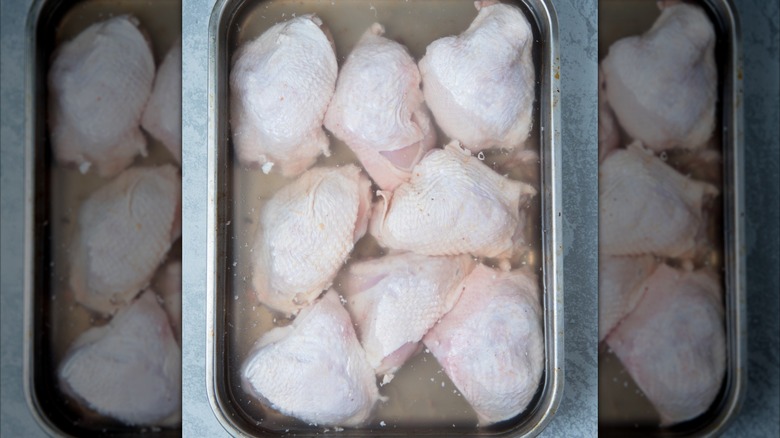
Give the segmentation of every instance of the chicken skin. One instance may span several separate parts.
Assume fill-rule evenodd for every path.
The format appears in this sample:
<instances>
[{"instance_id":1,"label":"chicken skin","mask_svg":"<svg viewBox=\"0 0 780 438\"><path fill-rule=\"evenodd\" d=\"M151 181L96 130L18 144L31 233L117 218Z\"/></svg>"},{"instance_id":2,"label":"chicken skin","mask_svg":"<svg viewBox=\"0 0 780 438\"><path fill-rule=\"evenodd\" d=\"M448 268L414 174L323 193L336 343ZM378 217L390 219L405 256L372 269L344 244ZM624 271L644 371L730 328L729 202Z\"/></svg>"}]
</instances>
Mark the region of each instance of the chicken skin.
<instances>
[{"instance_id":1,"label":"chicken skin","mask_svg":"<svg viewBox=\"0 0 780 438\"><path fill-rule=\"evenodd\" d=\"M431 43L419 63L425 99L439 126L449 137L462 143L465 148L475 153L481 150L496 147L510 150L522 147L529 134L532 125L535 94L535 72L532 58L533 36L530 25L522 11L514 6L499 3L494 0L482 0L474 2L479 13L467 30L460 35L442 38Z\"/></svg>"},{"instance_id":2,"label":"chicken skin","mask_svg":"<svg viewBox=\"0 0 780 438\"><path fill-rule=\"evenodd\" d=\"M245 44L234 55L230 78L230 120L234 150L240 163L250 167L262 166L266 174L276 165L284 176L296 176L310 167L321 154L329 155L329 141L322 127L323 118L334 92L338 68L334 48L327 29L317 15L303 15L273 26L256 39Z\"/></svg>"},{"instance_id":3,"label":"chicken skin","mask_svg":"<svg viewBox=\"0 0 780 438\"><path fill-rule=\"evenodd\" d=\"M273 329L260 338L242 366L241 373L244 388L252 395L280 412L317 425L357 426L366 421L380 398L373 371L357 338L348 313L341 304L336 291L330 290L317 302L301 311L291 325Z\"/></svg>"},{"instance_id":4,"label":"chicken skin","mask_svg":"<svg viewBox=\"0 0 780 438\"><path fill-rule=\"evenodd\" d=\"M412 168L418 163L424 154L434 146L436 134L420 89L420 74L414 60L403 45L383 37L384 28L375 22L365 33L350 54L339 75L336 91L325 118L325 126L352 149L369 175L381 189L390 191L410 178Z\"/></svg>"},{"instance_id":5,"label":"chicken skin","mask_svg":"<svg viewBox=\"0 0 780 438\"><path fill-rule=\"evenodd\" d=\"M329 287L357 241L365 234L370 206L370 182L357 166L348 165L337 168L313 168L276 193L263 208L253 248L253 286L260 301L272 309L289 314L294 314L310 303Z\"/></svg>"},{"instance_id":6,"label":"chicken skin","mask_svg":"<svg viewBox=\"0 0 780 438\"><path fill-rule=\"evenodd\" d=\"M544 340L538 283L534 275L522 270L507 272L496 271L483 265L478 265L459 287L463 289L460 298L452 310L425 335L424 342L442 366L444 370L476 412L482 426L512 418L525 410L538 388L544 368Z\"/></svg>"},{"instance_id":7,"label":"chicken skin","mask_svg":"<svg viewBox=\"0 0 780 438\"><path fill-rule=\"evenodd\" d=\"M661 2L662 13L650 30L643 35L625 38L615 42L602 62L607 97L616 117L620 124L633 139L641 141L651 150L660 151L672 148L702 148L714 131L717 90L717 73L715 65L715 34L712 24L703 10L697 6L680 2Z\"/></svg>"},{"instance_id":8,"label":"chicken skin","mask_svg":"<svg viewBox=\"0 0 780 438\"><path fill-rule=\"evenodd\" d=\"M58 162L77 165L83 174L93 166L98 174L104 177L114 176L131 164L137 154L146 155L147 141L140 127L140 120L151 91L155 73L155 65L150 45L139 28L138 20L131 16L119 16L90 26L72 40L64 44L55 52L48 77L50 139Z\"/></svg>"}]
</instances>

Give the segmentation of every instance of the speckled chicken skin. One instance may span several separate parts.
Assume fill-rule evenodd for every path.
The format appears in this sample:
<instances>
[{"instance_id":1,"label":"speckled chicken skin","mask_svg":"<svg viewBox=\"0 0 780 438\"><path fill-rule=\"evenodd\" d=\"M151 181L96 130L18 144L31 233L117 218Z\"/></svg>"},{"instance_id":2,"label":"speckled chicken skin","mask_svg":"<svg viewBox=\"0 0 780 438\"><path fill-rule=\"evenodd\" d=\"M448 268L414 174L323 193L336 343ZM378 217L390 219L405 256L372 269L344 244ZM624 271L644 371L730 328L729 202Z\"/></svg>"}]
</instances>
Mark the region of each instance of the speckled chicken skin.
<instances>
[{"instance_id":1,"label":"speckled chicken skin","mask_svg":"<svg viewBox=\"0 0 780 438\"><path fill-rule=\"evenodd\" d=\"M509 150L523 148L533 122L533 106L535 98L535 73L532 57L533 36L530 25L520 9L512 5L502 4L494 0L481 0L474 3L479 13L466 31L459 35L442 38L431 43L419 63L425 99L438 124L447 136L462 143L464 147L473 152L495 147Z\"/></svg>"},{"instance_id":2,"label":"speckled chicken skin","mask_svg":"<svg viewBox=\"0 0 780 438\"><path fill-rule=\"evenodd\" d=\"M58 371L59 380L66 393L71 394L91 409L129 425L150 426L173 425L181 421L181 350L176 340L165 312L161 307L154 292L149 290L121 311L105 326L92 328L80 335L70 348Z\"/></svg>"},{"instance_id":3,"label":"speckled chicken skin","mask_svg":"<svg viewBox=\"0 0 780 438\"><path fill-rule=\"evenodd\" d=\"M501 176L454 142L444 148L431 151L415 168L411 180L401 185L392 193L379 191L380 199L374 206L369 231L381 245L389 248L410 251L426 255L447 255L468 254L485 257L509 258L518 244L523 242L522 230L525 223L525 211L519 207L536 194L536 190L530 185Z\"/></svg>"},{"instance_id":4,"label":"speckled chicken skin","mask_svg":"<svg viewBox=\"0 0 780 438\"><path fill-rule=\"evenodd\" d=\"M312 424L325 425L358 426L368 419L375 404L380 398L373 371L358 340L349 316L334 290L330 290L320 300L303 310L290 326L274 329L266 333L258 342L243 364L241 373L243 384L248 391L277 410Z\"/></svg>"},{"instance_id":5,"label":"speckled chicken skin","mask_svg":"<svg viewBox=\"0 0 780 438\"><path fill-rule=\"evenodd\" d=\"M321 154L329 155L329 140L322 127L323 118L334 92L338 68L332 42L328 36L326 27L316 15L306 14L273 26L256 39L243 45L233 57L230 73L230 118L233 146L239 162L246 166L263 167L270 172L274 166L285 176L296 176L312 166Z\"/></svg>"},{"instance_id":6,"label":"speckled chicken skin","mask_svg":"<svg viewBox=\"0 0 780 438\"><path fill-rule=\"evenodd\" d=\"M509 419L521 413L527 406L536 392L544 370L544 340L539 292L536 276L523 270L503 272L479 264L458 287L463 289L460 298L452 310L425 335L424 342L442 366L444 370L476 412L482 426Z\"/></svg>"},{"instance_id":7,"label":"speckled chicken skin","mask_svg":"<svg viewBox=\"0 0 780 438\"><path fill-rule=\"evenodd\" d=\"M365 233L370 205L370 181L354 164L335 168L318 167L310 170L275 194L263 208L253 246L253 287L260 301L271 308L289 314L294 314L309 304L328 288L352 250L355 242Z\"/></svg>"},{"instance_id":8,"label":"speckled chicken skin","mask_svg":"<svg viewBox=\"0 0 780 438\"><path fill-rule=\"evenodd\" d=\"M131 16L124 15L91 25L72 40L64 44L55 52L48 76L49 97L48 118L52 147L57 160L62 163L77 165L83 174L93 169L102 177L113 177L132 163L136 155L146 155L147 140L140 128L140 120L152 87L155 71L155 65L149 42L139 28L138 20Z\"/></svg>"},{"instance_id":9,"label":"speckled chicken skin","mask_svg":"<svg viewBox=\"0 0 780 438\"><path fill-rule=\"evenodd\" d=\"M181 178L173 164L156 167L132 167L92 194L80 207L78 219L78 232L74 237L71 245L73 257L71 262L69 284L77 299L83 305L102 314L111 314L132 300L151 280L157 268L163 261L172 243L181 234Z\"/></svg>"}]
</instances>

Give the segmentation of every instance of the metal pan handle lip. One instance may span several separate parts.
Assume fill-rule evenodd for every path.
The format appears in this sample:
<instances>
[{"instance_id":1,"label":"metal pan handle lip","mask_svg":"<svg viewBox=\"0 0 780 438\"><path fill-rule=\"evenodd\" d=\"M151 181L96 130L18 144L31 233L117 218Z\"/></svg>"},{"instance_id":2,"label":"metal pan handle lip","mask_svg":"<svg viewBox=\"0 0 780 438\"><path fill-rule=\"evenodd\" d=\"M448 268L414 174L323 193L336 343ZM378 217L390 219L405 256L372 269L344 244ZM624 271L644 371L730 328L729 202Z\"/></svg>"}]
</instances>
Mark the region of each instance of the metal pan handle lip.
<instances>
[{"instance_id":1,"label":"metal pan handle lip","mask_svg":"<svg viewBox=\"0 0 780 438\"><path fill-rule=\"evenodd\" d=\"M730 352L727 362L730 383L717 416L707 427L707 434L720 435L734 421L744 402L747 386L747 342L748 338L746 304L746 253L744 227L745 206L744 199L744 115L742 38L740 20L733 0L705 0L706 4L718 17L728 46L727 73L724 83L723 106L725 132L723 136L724 164L724 187L731 189L724 192L724 251L726 255L726 307L726 333Z\"/></svg>"},{"instance_id":2,"label":"metal pan handle lip","mask_svg":"<svg viewBox=\"0 0 780 438\"><path fill-rule=\"evenodd\" d=\"M222 427L233 436L242 437L248 436L229 419L229 412L217 391L218 346L216 338L219 325L217 319L219 315L217 301L218 286L217 263L219 259L218 250L218 213L220 176L219 167L219 157L220 139L218 131L216 112L220 102L216 101L220 95L219 90L220 83L223 82L219 66L220 46L225 44L226 32L222 32L224 21L229 21L225 15L229 3L236 3L235 11L244 1L216 0L210 17L208 29L209 45L208 58L209 62L208 77L207 167L208 175L207 252L206 263L207 267L206 300L206 362L205 382L209 404L212 412Z\"/></svg>"},{"instance_id":3,"label":"metal pan handle lip","mask_svg":"<svg viewBox=\"0 0 780 438\"><path fill-rule=\"evenodd\" d=\"M540 121L544 128L541 134L540 150L544 165L541 184L547 189L542 190L542 236L544 252L544 283L546 347L546 371L549 375L546 385L544 397L539 401L540 411L534 415L533 423L525 436L535 436L541 433L553 419L561 403L565 382L564 331L564 287L563 274L562 201L562 169L560 101L560 75L559 30L556 10L550 0L523 0L527 7L534 12L540 32L544 34L546 43L542 51L543 63L546 67L542 72Z\"/></svg>"},{"instance_id":4,"label":"metal pan handle lip","mask_svg":"<svg viewBox=\"0 0 780 438\"><path fill-rule=\"evenodd\" d=\"M37 119L35 104L39 91L36 78L39 66L44 60L39 59L37 51L38 43L37 32L44 8L49 2L45 0L35 0L31 6L26 20L26 52L27 56L25 78L25 166L24 187L25 199L24 240L24 326L22 343L23 347L23 383L26 402L29 411L39 426L50 436L67 436L43 410L34 386L36 376L34 371L35 361L35 320L34 316L35 304L36 247L35 242L36 216L36 170L37 142L36 123Z\"/></svg>"}]
</instances>

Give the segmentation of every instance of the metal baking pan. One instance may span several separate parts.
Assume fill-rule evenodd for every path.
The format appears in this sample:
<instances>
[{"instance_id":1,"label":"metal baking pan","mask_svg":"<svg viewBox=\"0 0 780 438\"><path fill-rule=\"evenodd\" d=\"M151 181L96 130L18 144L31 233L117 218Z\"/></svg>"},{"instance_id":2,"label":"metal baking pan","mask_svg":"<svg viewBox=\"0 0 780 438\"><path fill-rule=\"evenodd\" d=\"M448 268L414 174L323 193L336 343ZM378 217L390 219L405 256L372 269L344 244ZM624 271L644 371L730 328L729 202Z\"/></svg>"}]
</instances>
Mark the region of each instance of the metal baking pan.
<instances>
[{"instance_id":1,"label":"metal baking pan","mask_svg":"<svg viewBox=\"0 0 780 438\"><path fill-rule=\"evenodd\" d=\"M52 54L59 43L70 39L90 25L114 16L129 13L138 18L151 42L156 65L160 63L167 51L181 34L181 0L164 0L151 3L143 1L103 0L92 1L38 0L32 5L27 22L26 131L26 176L25 279L24 382L28 406L42 428L51 436L134 436L141 433L163 437L181 436L181 427L130 427L80 407L60 391L57 375L57 367L66 350L76 337L89 327L104 322L76 304L72 293L68 293L68 242L74 231L78 207L85 197L106 182L94 174L81 175L77 170L57 164L49 144L47 129L47 76ZM135 165L155 165L174 162L160 142L148 136L148 156L136 159ZM181 241L173 243L167 259L181 259Z\"/></svg>"},{"instance_id":2,"label":"metal baking pan","mask_svg":"<svg viewBox=\"0 0 780 438\"><path fill-rule=\"evenodd\" d=\"M224 428L236 436L311 436L327 432L326 428L306 425L257 405L241 390L240 365L255 340L275 325L275 315L247 295L245 284L251 276L243 257L247 254L253 213L259 210L260 203L282 184L280 178L238 166L230 139L228 80L231 58L240 43L254 38L275 23L306 13L316 13L328 25L335 42L337 58L341 64L359 37L373 22L379 22L387 28L387 37L403 43L418 61L431 41L444 36L458 34L465 30L477 12L472 1L423 0L404 2L385 0L371 1L238 1L218 0L213 10L209 27L209 196L207 276L207 386L211 407ZM531 138L540 158L522 168L536 179L533 184L539 191L529 212L536 241L532 264L538 269L543 300L545 360L544 376L536 395L526 411L514 419L487 428L476 428L476 415L463 416L470 408L461 397L454 396L453 386L429 352L414 357L381 392L390 395L390 401L379 404L369 424L363 428L339 430L340 434L351 436L382 435L412 435L465 436L489 433L504 436L532 436L538 434L553 417L560 401L563 384L563 310L561 216L561 167L559 110L559 70L557 20L551 3L543 0L515 1L524 12L535 31L534 57L537 68L537 81L534 122ZM318 164L358 163L345 145L331 136L331 157L320 157ZM435 391L420 382L434 380L438 389L447 382L448 391ZM358 243L355 251L362 256L376 250ZM437 144L443 145L443 134Z\"/></svg>"},{"instance_id":3,"label":"metal baking pan","mask_svg":"<svg viewBox=\"0 0 780 438\"><path fill-rule=\"evenodd\" d=\"M718 77L718 91L714 140L719 147L722 164L711 169L687 169L693 175L718 187L721 195L713 208L715 216L708 226L716 246L711 260L719 270L724 292L726 356L725 376L716 399L706 412L692 420L669 426L659 426L658 414L625 370L617 357L604 347L599 353L599 434L603 436L708 436L721 434L740 409L745 392L747 365L744 224L743 153L743 113L741 40L739 22L734 6L730 0L703 0L693 2L702 6L714 26L716 37L715 53ZM627 36L643 34L650 27L660 13L654 1L646 0L621 1L609 0L599 2L599 59L603 58L614 41ZM670 154L668 160L673 165L685 165L679 162L675 164L675 154Z\"/></svg>"}]
</instances>

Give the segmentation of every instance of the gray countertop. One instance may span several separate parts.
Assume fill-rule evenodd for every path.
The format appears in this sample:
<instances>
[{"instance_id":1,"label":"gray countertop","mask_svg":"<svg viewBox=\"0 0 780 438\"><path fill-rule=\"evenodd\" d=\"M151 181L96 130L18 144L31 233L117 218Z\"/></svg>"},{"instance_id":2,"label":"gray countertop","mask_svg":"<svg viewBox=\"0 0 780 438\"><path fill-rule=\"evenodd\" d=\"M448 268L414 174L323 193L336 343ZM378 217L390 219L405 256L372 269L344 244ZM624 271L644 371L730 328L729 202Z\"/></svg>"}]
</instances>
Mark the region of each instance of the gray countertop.
<instances>
[{"instance_id":1,"label":"gray countertop","mask_svg":"<svg viewBox=\"0 0 780 438\"><path fill-rule=\"evenodd\" d=\"M564 238L565 334L566 383L560 408L543 436L595 436L597 432L597 251L596 63L597 57L597 0L557 0L561 53ZM779 437L780 389L778 273L778 248L780 123L780 20L777 1L735 0L742 22L744 50L746 177L749 350L749 388L742 412L725 435ZM212 413L206 393L205 371L207 159L207 106L208 22L214 0L183 1L183 236L184 343L183 356L184 436L227 436ZM0 436L43 436L27 409L22 388L22 289L24 123L25 21L31 0L0 2L2 59L0 85L2 101L1 158L2 214L1 323L1 399Z\"/></svg>"}]
</instances>

